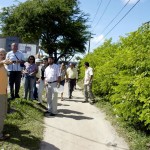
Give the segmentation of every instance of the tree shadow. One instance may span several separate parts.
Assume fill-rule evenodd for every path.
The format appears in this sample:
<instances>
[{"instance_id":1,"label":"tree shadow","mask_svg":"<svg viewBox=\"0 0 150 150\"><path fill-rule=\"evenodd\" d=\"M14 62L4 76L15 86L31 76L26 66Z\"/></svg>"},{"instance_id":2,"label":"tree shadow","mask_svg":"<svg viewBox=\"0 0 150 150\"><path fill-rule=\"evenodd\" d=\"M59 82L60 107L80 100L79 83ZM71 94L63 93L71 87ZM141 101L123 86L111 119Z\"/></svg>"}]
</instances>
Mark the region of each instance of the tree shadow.
<instances>
[{"instance_id":1,"label":"tree shadow","mask_svg":"<svg viewBox=\"0 0 150 150\"><path fill-rule=\"evenodd\" d=\"M53 145L44 141L41 142L41 146L40 150L60 150L60 149Z\"/></svg>"},{"instance_id":2,"label":"tree shadow","mask_svg":"<svg viewBox=\"0 0 150 150\"><path fill-rule=\"evenodd\" d=\"M10 135L10 140L9 138L7 142L10 143L15 144L13 145L18 145L23 148L28 149L37 150L39 147L41 139L34 136L33 136L29 130L20 130L18 126L11 124L5 124L4 128L4 132L9 133ZM12 149L12 146L11 147Z\"/></svg>"}]
</instances>

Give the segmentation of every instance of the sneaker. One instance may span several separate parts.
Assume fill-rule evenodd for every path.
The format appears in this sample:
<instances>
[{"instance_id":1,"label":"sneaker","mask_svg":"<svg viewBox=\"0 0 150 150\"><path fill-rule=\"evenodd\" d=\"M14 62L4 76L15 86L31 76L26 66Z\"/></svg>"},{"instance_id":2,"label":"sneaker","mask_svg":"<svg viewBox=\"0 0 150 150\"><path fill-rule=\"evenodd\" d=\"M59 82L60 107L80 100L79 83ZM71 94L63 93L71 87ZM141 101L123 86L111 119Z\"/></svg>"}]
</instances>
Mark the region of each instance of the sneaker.
<instances>
[{"instance_id":1,"label":"sneaker","mask_svg":"<svg viewBox=\"0 0 150 150\"><path fill-rule=\"evenodd\" d=\"M86 100L81 103L88 103L88 101Z\"/></svg>"}]
</instances>

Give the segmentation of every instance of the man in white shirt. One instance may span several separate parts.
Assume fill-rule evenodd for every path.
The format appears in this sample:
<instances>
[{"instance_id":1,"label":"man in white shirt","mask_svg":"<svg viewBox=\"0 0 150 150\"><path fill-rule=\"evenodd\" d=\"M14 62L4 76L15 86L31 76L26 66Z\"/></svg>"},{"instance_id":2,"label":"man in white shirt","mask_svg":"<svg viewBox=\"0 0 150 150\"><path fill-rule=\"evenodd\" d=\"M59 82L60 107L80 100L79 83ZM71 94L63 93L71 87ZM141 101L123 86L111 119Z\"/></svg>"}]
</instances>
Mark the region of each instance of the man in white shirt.
<instances>
[{"instance_id":1,"label":"man in white shirt","mask_svg":"<svg viewBox=\"0 0 150 150\"><path fill-rule=\"evenodd\" d=\"M18 44L16 43L12 43L11 46L12 51L11 49L11 51L7 53L6 58L6 60L8 60L12 63L8 65L7 66L7 71L9 71L9 81L10 91L11 99L18 98L19 98L19 92L21 80L21 75L22 67L19 65L23 63L25 59L24 60L24 56L22 52L18 50ZM15 86L15 91L14 89Z\"/></svg>"},{"instance_id":2,"label":"man in white shirt","mask_svg":"<svg viewBox=\"0 0 150 150\"><path fill-rule=\"evenodd\" d=\"M49 57L48 60L49 66L45 69L45 73L44 74L46 87L47 101L48 111L45 113L51 116L53 116L57 114L57 102L58 94L56 90L54 89L60 86L61 76L60 78L61 74L60 76L60 70L58 65L54 64L54 59L53 57Z\"/></svg>"},{"instance_id":3,"label":"man in white shirt","mask_svg":"<svg viewBox=\"0 0 150 150\"><path fill-rule=\"evenodd\" d=\"M93 104L95 102L92 90L92 86L93 74L93 70L90 66L89 68L89 63L87 62L84 63L85 67L85 71L84 84L84 95L85 101L83 101L84 103L88 102L88 96L90 99L90 104Z\"/></svg>"}]
</instances>

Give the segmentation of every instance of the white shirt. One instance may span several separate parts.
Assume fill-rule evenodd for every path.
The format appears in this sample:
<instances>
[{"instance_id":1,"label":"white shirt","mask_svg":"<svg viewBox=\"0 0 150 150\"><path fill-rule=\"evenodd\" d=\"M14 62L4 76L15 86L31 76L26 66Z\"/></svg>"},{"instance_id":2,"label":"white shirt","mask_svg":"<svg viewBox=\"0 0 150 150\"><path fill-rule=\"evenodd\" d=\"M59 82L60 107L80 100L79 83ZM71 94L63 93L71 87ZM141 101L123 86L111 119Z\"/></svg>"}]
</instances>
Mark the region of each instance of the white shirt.
<instances>
[{"instance_id":1,"label":"white shirt","mask_svg":"<svg viewBox=\"0 0 150 150\"><path fill-rule=\"evenodd\" d=\"M76 68L70 68L70 66L67 70L67 72L68 78L73 79L78 79L78 73Z\"/></svg>"},{"instance_id":2,"label":"white shirt","mask_svg":"<svg viewBox=\"0 0 150 150\"><path fill-rule=\"evenodd\" d=\"M24 58L24 56L22 52L18 50L18 51L14 53L13 51L8 52L6 55L6 59L9 59L11 61L18 61L18 58L21 62L22 61L26 60ZM14 64L7 65L6 69L9 71L21 71L22 69L22 67L20 67L20 63L12 63Z\"/></svg>"},{"instance_id":3,"label":"white shirt","mask_svg":"<svg viewBox=\"0 0 150 150\"><path fill-rule=\"evenodd\" d=\"M58 65L54 64L53 65L49 65L45 70L44 76L45 78L46 83L47 82L51 82L59 80L58 79L59 76L60 78L60 70Z\"/></svg>"},{"instance_id":4,"label":"white shirt","mask_svg":"<svg viewBox=\"0 0 150 150\"><path fill-rule=\"evenodd\" d=\"M93 69L90 67L88 67L85 71L84 83L85 85L89 84L91 76L93 75Z\"/></svg>"}]
</instances>

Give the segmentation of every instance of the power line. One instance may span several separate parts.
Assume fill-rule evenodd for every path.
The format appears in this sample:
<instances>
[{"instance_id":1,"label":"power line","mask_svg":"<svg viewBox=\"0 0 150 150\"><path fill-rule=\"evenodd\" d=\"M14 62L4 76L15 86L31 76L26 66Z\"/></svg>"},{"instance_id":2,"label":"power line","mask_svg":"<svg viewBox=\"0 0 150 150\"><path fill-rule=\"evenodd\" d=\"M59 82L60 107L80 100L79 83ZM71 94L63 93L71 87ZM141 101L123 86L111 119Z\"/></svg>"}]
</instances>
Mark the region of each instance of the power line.
<instances>
[{"instance_id":1,"label":"power line","mask_svg":"<svg viewBox=\"0 0 150 150\"><path fill-rule=\"evenodd\" d=\"M94 30L96 26L97 26L104 15L111 1L112 0L109 0L109 1L103 12L98 21L96 25L95 25L93 30Z\"/></svg>"},{"instance_id":2,"label":"power line","mask_svg":"<svg viewBox=\"0 0 150 150\"><path fill-rule=\"evenodd\" d=\"M104 36L96 45L102 41L115 27L126 17L129 13L140 1L141 0L138 0L129 10L116 24L111 28L112 29L108 31L107 34L104 35Z\"/></svg>"},{"instance_id":3,"label":"power line","mask_svg":"<svg viewBox=\"0 0 150 150\"><path fill-rule=\"evenodd\" d=\"M108 24L102 31L101 34L107 29L110 25L120 14L123 10L128 4L130 1L131 0L128 0L124 6L122 8L116 15Z\"/></svg>"},{"instance_id":4,"label":"power line","mask_svg":"<svg viewBox=\"0 0 150 150\"><path fill-rule=\"evenodd\" d=\"M99 10L102 3L102 0L101 0L99 4L96 12L93 19L91 25L93 23L97 15Z\"/></svg>"}]
</instances>

